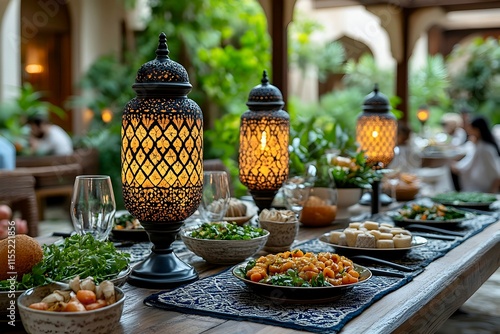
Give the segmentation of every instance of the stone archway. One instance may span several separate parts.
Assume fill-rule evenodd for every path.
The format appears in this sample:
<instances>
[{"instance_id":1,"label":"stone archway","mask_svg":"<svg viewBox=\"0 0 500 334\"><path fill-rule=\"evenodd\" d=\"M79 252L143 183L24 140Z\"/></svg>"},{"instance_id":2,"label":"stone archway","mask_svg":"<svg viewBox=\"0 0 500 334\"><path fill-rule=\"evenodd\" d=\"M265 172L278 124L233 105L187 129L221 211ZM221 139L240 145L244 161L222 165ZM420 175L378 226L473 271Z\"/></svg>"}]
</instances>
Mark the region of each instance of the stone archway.
<instances>
[{"instance_id":1,"label":"stone archway","mask_svg":"<svg viewBox=\"0 0 500 334\"><path fill-rule=\"evenodd\" d=\"M358 61L362 55L367 53L373 55L373 53L369 46L362 42L345 35L335 40L340 43L341 43L345 51L346 59L352 59ZM331 73L324 82L318 81L318 97L333 90L338 89L343 87L342 80L345 74L337 73Z\"/></svg>"}]
</instances>

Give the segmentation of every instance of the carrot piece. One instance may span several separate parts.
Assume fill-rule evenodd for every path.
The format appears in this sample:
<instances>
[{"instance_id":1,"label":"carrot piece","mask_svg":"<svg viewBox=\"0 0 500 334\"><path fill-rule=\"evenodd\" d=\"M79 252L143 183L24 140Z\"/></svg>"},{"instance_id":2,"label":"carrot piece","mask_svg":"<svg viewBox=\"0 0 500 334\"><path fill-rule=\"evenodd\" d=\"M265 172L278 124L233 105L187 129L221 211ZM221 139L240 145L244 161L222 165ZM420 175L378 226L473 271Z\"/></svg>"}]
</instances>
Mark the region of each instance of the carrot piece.
<instances>
[{"instance_id":1,"label":"carrot piece","mask_svg":"<svg viewBox=\"0 0 500 334\"><path fill-rule=\"evenodd\" d=\"M79 290L76 295L77 299L83 304L85 305L95 303L97 299L96 296L96 295L93 291L89 290Z\"/></svg>"},{"instance_id":2,"label":"carrot piece","mask_svg":"<svg viewBox=\"0 0 500 334\"><path fill-rule=\"evenodd\" d=\"M47 310L49 307L47 303L43 302L39 302L37 303L33 303L29 305L29 308L37 310Z\"/></svg>"},{"instance_id":3,"label":"carrot piece","mask_svg":"<svg viewBox=\"0 0 500 334\"><path fill-rule=\"evenodd\" d=\"M107 306L107 305L106 301L102 299L98 299L96 302L86 305L85 304L85 309L88 311L94 310Z\"/></svg>"},{"instance_id":4,"label":"carrot piece","mask_svg":"<svg viewBox=\"0 0 500 334\"><path fill-rule=\"evenodd\" d=\"M250 278L252 282L258 282L263 278L261 274L259 273L253 273Z\"/></svg>"}]
</instances>

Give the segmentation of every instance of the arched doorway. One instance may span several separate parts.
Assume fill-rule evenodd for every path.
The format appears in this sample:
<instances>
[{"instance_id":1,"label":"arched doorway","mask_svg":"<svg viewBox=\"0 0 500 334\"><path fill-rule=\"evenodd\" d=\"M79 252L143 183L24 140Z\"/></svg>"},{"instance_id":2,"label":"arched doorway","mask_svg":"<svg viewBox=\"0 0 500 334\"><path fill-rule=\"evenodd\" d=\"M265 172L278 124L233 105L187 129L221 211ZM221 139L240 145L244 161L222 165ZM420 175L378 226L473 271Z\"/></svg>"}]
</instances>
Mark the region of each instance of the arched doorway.
<instances>
[{"instance_id":1,"label":"arched doorway","mask_svg":"<svg viewBox=\"0 0 500 334\"><path fill-rule=\"evenodd\" d=\"M43 99L64 109L64 103L71 94L71 36L69 11L65 3L58 1L45 2L34 0L22 0L21 8L21 81L31 83L36 90L44 93ZM72 132L72 113L67 109L65 118L61 118L55 115L51 115L51 121L69 132Z\"/></svg>"},{"instance_id":2,"label":"arched doorway","mask_svg":"<svg viewBox=\"0 0 500 334\"><path fill-rule=\"evenodd\" d=\"M345 51L346 59L352 59L358 61L361 56L366 53L373 55L373 53L369 47L364 43L344 35L335 41L341 43ZM333 90L343 88L342 79L344 75L340 73L330 73L325 81L318 81L318 95L321 96Z\"/></svg>"}]
</instances>

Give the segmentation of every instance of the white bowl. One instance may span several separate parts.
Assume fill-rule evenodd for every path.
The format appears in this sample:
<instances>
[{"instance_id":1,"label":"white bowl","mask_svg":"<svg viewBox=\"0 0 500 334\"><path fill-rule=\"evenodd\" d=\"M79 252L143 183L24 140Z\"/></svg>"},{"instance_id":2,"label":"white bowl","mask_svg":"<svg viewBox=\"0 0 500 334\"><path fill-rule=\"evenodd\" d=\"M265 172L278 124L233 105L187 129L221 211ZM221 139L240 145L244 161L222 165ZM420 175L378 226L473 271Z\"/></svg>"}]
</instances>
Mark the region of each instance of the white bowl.
<instances>
[{"instance_id":1,"label":"white bowl","mask_svg":"<svg viewBox=\"0 0 500 334\"><path fill-rule=\"evenodd\" d=\"M197 255L201 257L209 263L227 265L239 263L254 255L263 248L267 241L269 236L269 232L265 230L265 235L249 240L216 240L195 238L190 236L192 231L198 228L198 227L189 228L183 229L180 234L187 248Z\"/></svg>"},{"instance_id":2,"label":"white bowl","mask_svg":"<svg viewBox=\"0 0 500 334\"><path fill-rule=\"evenodd\" d=\"M68 289L67 284L56 283L46 285L29 289L20 295L17 302L21 319L26 331L31 334L41 334L45 333L58 334L80 334L84 333L101 334L105 334L112 333L119 326L119 322L123 311L125 296L123 291L119 288L115 286L115 292L117 301L113 304L93 311L75 312L52 312L32 309L27 306L33 303L40 302L42 299L53 291L59 289Z\"/></svg>"}]
</instances>

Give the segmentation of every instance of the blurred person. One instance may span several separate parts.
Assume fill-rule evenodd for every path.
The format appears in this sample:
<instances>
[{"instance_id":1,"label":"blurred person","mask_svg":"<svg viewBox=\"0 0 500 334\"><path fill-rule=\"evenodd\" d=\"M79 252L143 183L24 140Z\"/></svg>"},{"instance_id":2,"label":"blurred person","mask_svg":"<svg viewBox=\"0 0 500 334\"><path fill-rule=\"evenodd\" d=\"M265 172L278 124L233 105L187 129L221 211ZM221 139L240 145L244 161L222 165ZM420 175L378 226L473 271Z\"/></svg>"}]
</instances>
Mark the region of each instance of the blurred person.
<instances>
[{"instance_id":1,"label":"blurred person","mask_svg":"<svg viewBox=\"0 0 500 334\"><path fill-rule=\"evenodd\" d=\"M459 146L463 144L467 141L467 133L465 129L464 130L463 120L462 116L457 113L447 113L442 116L441 121L441 125L444 131L450 139L450 144L455 147Z\"/></svg>"},{"instance_id":2,"label":"blurred person","mask_svg":"<svg viewBox=\"0 0 500 334\"><path fill-rule=\"evenodd\" d=\"M39 155L68 155L73 153L73 145L70 136L60 127L54 124L51 124L45 116L37 115L32 117L28 118L28 123L31 128L30 145L31 153Z\"/></svg>"},{"instance_id":3,"label":"blurred person","mask_svg":"<svg viewBox=\"0 0 500 334\"><path fill-rule=\"evenodd\" d=\"M469 191L488 192L497 193L500 182L500 150L490 130L487 120L483 116L478 116L471 121L469 125L469 139L474 145L474 149L470 151L461 160L452 163L451 168L452 172L458 175L461 191Z\"/></svg>"},{"instance_id":4,"label":"blurred person","mask_svg":"<svg viewBox=\"0 0 500 334\"><path fill-rule=\"evenodd\" d=\"M0 137L0 170L14 170L16 166L16 151L15 147L10 141L5 138L1 136Z\"/></svg>"}]
</instances>

